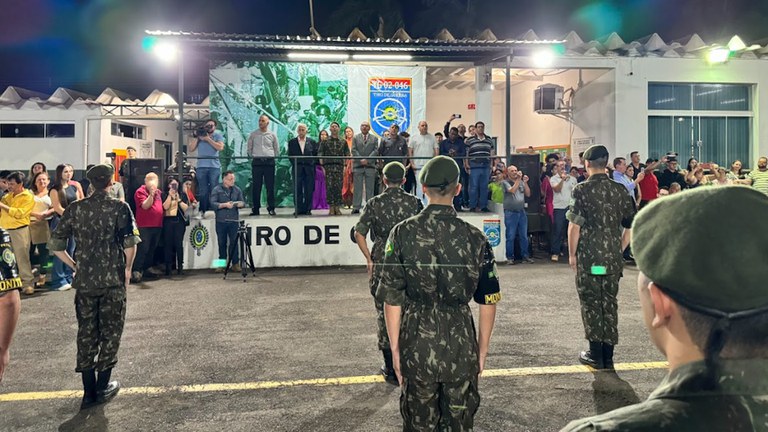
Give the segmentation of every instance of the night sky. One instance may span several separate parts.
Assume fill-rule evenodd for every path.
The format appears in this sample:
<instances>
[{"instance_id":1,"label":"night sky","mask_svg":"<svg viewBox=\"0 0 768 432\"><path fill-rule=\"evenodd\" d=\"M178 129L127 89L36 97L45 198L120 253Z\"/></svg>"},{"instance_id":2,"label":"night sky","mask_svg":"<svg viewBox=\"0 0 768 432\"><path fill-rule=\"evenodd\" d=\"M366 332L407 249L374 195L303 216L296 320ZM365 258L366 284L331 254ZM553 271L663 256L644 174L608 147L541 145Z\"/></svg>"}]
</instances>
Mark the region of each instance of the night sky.
<instances>
[{"instance_id":1,"label":"night sky","mask_svg":"<svg viewBox=\"0 0 768 432\"><path fill-rule=\"evenodd\" d=\"M307 35L310 22L308 0L234 0L228 1L174 0L0 0L0 49L3 65L0 69L0 91L12 85L46 93L65 87L96 95L108 86L144 99L154 87L173 95L177 92L176 68L159 63L141 48L145 29L295 35ZM707 42L726 41L736 33L748 43L768 44L768 0L526 0L314 0L316 26L322 36L346 36L356 24L368 35L372 35L380 13L385 17L386 27L393 29L402 24L412 37L433 37L440 28L447 27L456 37L473 36L488 27L500 38L515 38L531 28L542 38L557 38L574 29L587 41L616 31L626 42L657 32L667 42L697 32ZM207 95L207 59L191 56L185 58L188 97L201 99Z\"/></svg>"}]
</instances>

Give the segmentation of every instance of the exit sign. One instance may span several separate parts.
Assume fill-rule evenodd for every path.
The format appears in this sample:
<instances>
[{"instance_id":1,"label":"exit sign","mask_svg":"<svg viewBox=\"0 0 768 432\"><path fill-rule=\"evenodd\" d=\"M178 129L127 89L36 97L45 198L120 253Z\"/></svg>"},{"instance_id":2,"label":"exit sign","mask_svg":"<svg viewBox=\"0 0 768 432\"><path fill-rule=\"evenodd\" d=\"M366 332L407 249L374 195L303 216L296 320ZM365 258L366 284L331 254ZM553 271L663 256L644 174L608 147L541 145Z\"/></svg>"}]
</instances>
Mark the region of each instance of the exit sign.
<instances>
[{"instance_id":1,"label":"exit sign","mask_svg":"<svg viewBox=\"0 0 768 432\"><path fill-rule=\"evenodd\" d=\"M467 109L470 110L475 110L476 108L476 104L472 103L471 103L467 105Z\"/></svg>"}]
</instances>

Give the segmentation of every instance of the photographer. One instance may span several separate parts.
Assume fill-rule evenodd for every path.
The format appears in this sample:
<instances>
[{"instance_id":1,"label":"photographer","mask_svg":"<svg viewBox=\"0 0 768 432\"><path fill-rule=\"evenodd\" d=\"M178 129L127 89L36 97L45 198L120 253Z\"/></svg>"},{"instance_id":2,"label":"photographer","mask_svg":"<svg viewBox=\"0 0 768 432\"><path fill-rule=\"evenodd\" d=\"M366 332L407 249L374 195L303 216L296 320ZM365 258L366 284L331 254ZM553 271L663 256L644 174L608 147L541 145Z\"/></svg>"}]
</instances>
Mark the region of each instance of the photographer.
<instances>
[{"instance_id":1,"label":"photographer","mask_svg":"<svg viewBox=\"0 0 768 432\"><path fill-rule=\"evenodd\" d=\"M222 183L216 186L211 194L210 203L216 214L216 231L218 242L219 260L226 260L229 254L233 264L231 268L232 272L240 272L239 257L237 245L237 235L239 216L239 209L245 206L243 194L240 188L235 185L235 175L233 171L226 171L222 176ZM222 271L225 269L217 269L217 271Z\"/></svg>"},{"instance_id":2,"label":"photographer","mask_svg":"<svg viewBox=\"0 0 768 432\"><path fill-rule=\"evenodd\" d=\"M159 180L157 174L151 172L145 175L145 184L136 190L134 197L136 209L136 224L139 230L139 234L141 239L133 268L132 281L139 282L143 279L154 279L156 275L148 271L154 263L155 250L162 234L163 218L162 192L158 187Z\"/></svg>"},{"instance_id":3,"label":"photographer","mask_svg":"<svg viewBox=\"0 0 768 432\"><path fill-rule=\"evenodd\" d=\"M188 221L186 214L189 205L189 201L186 193L180 192L180 186L178 181L174 178L169 178L166 182L166 190L162 205L164 210L163 225L163 237L165 269L165 275L170 276L175 257L177 274L181 276L183 268L183 250L182 243Z\"/></svg>"},{"instance_id":4,"label":"photographer","mask_svg":"<svg viewBox=\"0 0 768 432\"><path fill-rule=\"evenodd\" d=\"M505 192L503 201L505 230L505 248L507 264L512 266L515 262L514 257L515 241L517 236L519 239L523 262L528 263L533 263L533 259L529 257L528 245L527 218L525 210L525 198L530 197L531 191L528 183L529 177L525 175L514 165L510 165L507 169L506 178L501 180L501 184Z\"/></svg>"},{"instance_id":5,"label":"photographer","mask_svg":"<svg viewBox=\"0 0 768 432\"><path fill-rule=\"evenodd\" d=\"M191 153L197 151L198 162L197 167L198 192L200 197L200 212L204 216L205 212L213 208L209 203L211 191L218 182L221 170L221 165L219 159L219 152L224 149L224 140L223 135L215 130L217 123L215 120L211 119L205 122L204 126L198 129L193 136L194 138L189 144L188 148Z\"/></svg>"}]
</instances>

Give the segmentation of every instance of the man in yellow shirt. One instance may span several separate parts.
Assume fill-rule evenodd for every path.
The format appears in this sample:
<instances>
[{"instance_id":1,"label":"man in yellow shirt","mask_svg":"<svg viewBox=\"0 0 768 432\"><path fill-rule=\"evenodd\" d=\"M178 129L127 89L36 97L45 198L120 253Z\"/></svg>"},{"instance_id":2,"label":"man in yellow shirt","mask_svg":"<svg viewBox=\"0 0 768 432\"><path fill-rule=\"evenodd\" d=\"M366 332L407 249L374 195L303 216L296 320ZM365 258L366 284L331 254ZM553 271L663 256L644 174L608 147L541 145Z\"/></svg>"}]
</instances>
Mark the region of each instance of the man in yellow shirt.
<instances>
[{"instance_id":1,"label":"man in yellow shirt","mask_svg":"<svg viewBox=\"0 0 768 432\"><path fill-rule=\"evenodd\" d=\"M34 294L32 270L28 252L31 244L29 228L30 220L30 214L34 205L34 198L31 192L24 188L25 175L17 171L10 174L7 178L8 190L0 202L0 226L9 232L11 239L11 244L15 254L20 276L24 285L23 292L28 295Z\"/></svg>"}]
</instances>

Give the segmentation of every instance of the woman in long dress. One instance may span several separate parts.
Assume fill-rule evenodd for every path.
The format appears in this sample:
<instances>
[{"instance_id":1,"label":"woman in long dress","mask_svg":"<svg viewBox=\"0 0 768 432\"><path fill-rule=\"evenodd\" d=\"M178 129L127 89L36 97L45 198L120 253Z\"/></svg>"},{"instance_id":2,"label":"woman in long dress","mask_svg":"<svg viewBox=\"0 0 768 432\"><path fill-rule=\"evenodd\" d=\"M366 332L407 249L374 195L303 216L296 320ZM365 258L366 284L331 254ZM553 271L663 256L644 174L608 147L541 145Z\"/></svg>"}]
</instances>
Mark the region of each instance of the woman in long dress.
<instances>
[{"instance_id":1,"label":"woman in long dress","mask_svg":"<svg viewBox=\"0 0 768 432\"><path fill-rule=\"evenodd\" d=\"M350 158L346 164L344 171L342 194L342 199L344 207L348 208L352 208L353 198L353 173L352 166L353 162ZM354 134L354 130L349 126L347 126L344 133L347 145L351 155Z\"/></svg>"},{"instance_id":2,"label":"woman in long dress","mask_svg":"<svg viewBox=\"0 0 768 432\"><path fill-rule=\"evenodd\" d=\"M325 174L322 167L319 162L316 164L315 181L315 188L313 194L313 202L312 209L329 209L329 206L327 202ZM329 135L326 130L322 130L319 135L318 145L328 139Z\"/></svg>"}]
</instances>

